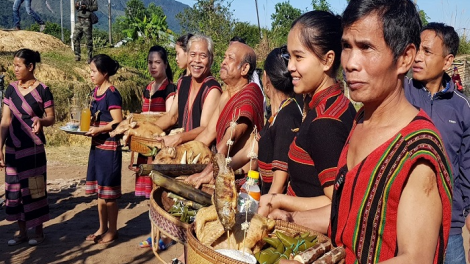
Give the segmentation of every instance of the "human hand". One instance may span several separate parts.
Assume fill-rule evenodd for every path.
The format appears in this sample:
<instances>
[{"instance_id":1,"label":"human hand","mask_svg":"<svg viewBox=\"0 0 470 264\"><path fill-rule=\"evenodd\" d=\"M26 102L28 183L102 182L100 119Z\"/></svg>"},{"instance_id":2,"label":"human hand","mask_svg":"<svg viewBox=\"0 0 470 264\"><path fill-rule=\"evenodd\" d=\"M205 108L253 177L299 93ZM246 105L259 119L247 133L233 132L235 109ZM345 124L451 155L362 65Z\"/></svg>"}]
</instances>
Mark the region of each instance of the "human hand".
<instances>
[{"instance_id":1,"label":"human hand","mask_svg":"<svg viewBox=\"0 0 470 264\"><path fill-rule=\"evenodd\" d=\"M102 132L102 129L99 127L90 127L89 131L84 134L87 136L95 137L98 134Z\"/></svg>"},{"instance_id":2,"label":"human hand","mask_svg":"<svg viewBox=\"0 0 470 264\"><path fill-rule=\"evenodd\" d=\"M271 194L266 194L261 196L258 208L258 212L257 213L263 216L267 217L273 209L277 209L278 207L275 197L278 194L273 193Z\"/></svg>"},{"instance_id":3,"label":"human hand","mask_svg":"<svg viewBox=\"0 0 470 264\"><path fill-rule=\"evenodd\" d=\"M212 184L214 183L213 172L212 164L208 164L204 170L200 173L196 173L188 177L185 181L185 182L194 186L196 187L194 188L199 188L202 184L206 183L207 184Z\"/></svg>"},{"instance_id":4,"label":"human hand","mask_svg":"<svg viewBox=\"0 0 470 264\"><path fill-rule=\"evenodd\" d=\"M178 134L174 135L170 135L162 137L157 137L157 140L159 140L163 141L165 146L168 147L175 147L181 144L181 134Z\"/></svg>"},{"instance_id":5,"label":"human hand","mask_svg":"<svg viewBox=\"0 0 470 264\"><path fill-rule=\"evenodd\" d=\"M293 214L294 213L279 209L274 209L268 216L268 218L276 220L281 220L289 222L293 222Z\"/></svg>"},{"instance_id":6,"label":"human hand","mask_svg":"<svg viewBox=\"0 0 470 264\"><path fill-rule=\"evenodd\" d=\"M36 134L42 129L41 120L40 118L35 118L33 121L32 128L32 132Z\"/></svg>"}]
</instances>

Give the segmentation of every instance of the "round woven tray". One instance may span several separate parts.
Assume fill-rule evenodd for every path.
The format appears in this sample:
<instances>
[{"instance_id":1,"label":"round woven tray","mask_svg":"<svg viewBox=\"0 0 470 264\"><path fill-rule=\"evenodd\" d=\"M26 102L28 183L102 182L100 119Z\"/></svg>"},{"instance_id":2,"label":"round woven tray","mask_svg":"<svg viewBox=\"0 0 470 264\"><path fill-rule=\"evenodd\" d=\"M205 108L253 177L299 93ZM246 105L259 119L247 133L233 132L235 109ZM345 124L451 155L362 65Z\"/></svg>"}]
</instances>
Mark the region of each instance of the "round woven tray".
<instances>
[{"instance_id":1,"label":"round woven tray","mask_svg":"<svg viewBox=\"0 0 470 264\"><path fill-rule=\"evenodd\" d=\"M189 224L182 222L178 219L169 214L165 209L171 207L171 202L169 199L165 199L166 195L163 188L157 186L151 193L150 201L150 205L149 215L150 219L159 231L176 241L184 244L186 241L186 231L189 226Z\"/></svg>"},{"instance_id":2,"label":"round woven tray","mask_svg":"<svg viewBox=\"0 0 470 264\"><path fill-rule=\"evenodd\" d=\"M186 251L186 264L206 264L210 263L219 264L247 264L244 262L238 261L231 258L225 256L215 251L211 248L202 244L196 237L194 231L194 225L191 225L188 230L187 235L187 244L185 245ZM320 233L299 225L279 220L276 220L275 230L284 232L292 235L299 232L309 232L313 235L317 235L319 242L323 242L330 239L328 237Z\"/></svg>"}]
</instances>

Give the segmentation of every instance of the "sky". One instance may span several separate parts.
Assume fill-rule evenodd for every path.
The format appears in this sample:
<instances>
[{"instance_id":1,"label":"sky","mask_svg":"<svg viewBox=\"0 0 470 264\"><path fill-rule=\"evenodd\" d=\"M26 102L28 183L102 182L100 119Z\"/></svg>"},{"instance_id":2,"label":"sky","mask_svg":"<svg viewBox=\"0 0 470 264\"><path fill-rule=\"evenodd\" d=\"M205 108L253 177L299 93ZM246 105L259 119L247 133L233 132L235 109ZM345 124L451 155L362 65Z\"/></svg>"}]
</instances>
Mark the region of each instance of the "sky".
<instances>
[{"instance_id":1,"label":"sky","mask_svg":"<svg viewBox=\"0 0 470 264\"><path fill-rule=\"evenodd\" d=\"M418 8L424 10L430 19L427 20L430 22L442 22L454 27L461 36L465 32L468 36L470 33L470 0L417 0ZM311 0L257 0L261 27L265 27L270 28L271 22L270 15L274 12L275 3L289 1L292 6L304 11L312 10L311 4ZM255 0L227 0L232 2L231 6L235 18L240 21L257 25L257 20ZM347 4L347 0L329 0L332 11L341 15ZM176 0L182 3L193 6L196 0Z\"/></svg>"}]
</instances>

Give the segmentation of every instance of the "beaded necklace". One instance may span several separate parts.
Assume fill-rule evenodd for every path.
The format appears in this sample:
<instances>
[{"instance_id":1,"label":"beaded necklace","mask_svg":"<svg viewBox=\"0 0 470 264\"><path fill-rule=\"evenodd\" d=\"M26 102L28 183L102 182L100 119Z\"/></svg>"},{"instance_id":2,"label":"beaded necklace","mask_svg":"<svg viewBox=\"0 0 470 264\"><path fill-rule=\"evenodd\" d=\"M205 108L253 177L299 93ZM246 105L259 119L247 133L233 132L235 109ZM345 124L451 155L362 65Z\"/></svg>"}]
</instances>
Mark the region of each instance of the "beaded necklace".
<instances>
[{"instance_id":1,"label":"beaded necklace","mask_svg":"<svg viewBox=\"0 0 470 264\"><path fill-rule=\"evenodd\" d=\"M270 125L273 125L279 112L287 105L292 101L296 102L294 98L290 97L282 101L280 106L277 112L269 118L269 121L268 121ZM301 111L299 105L299 111Z\"/></svg>"}]
</instances>

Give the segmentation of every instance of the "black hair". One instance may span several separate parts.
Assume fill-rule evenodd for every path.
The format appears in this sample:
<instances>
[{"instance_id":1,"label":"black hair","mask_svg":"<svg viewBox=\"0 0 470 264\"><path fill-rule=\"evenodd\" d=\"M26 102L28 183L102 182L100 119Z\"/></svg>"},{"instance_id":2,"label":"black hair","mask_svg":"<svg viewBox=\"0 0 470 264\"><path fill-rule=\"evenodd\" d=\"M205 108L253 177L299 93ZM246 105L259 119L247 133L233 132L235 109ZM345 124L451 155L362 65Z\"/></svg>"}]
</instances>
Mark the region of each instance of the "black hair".
<instances>
[{"instance_id":1,"label":"black hair","mask_svg":"<svg viewBox=\"0 0 470 264\"><path fill-rule=\"evenodd\" d=\"M165 70L168 81L171 82L173 81L173 73L168 61L168 58L166 49L158 45L155 45L150 48L148 55L149 56L151 52L156 52L158 53L165 64L166 66L166 70Z\"/></svg>"},{"instance_id":2,"label":"black hair","mask_svg":"<svg viewBox=\"0 0 470 264\"><path fill-rule=\"evenodd\" d=\"M194 35L190 33L188 33L186 34L181 36L176 40L176 44L180 46L183 50L185 52L187 52L187 46L189 39Z\"/></svg>"},{"instance_id":3,"label":"black hair","mask_svg":"<svg viewBox=\"0 0 470 264\"><path fill-rule=\"evenodd\" d=\"M109 78L110 77L116 74L116 73L120 66L118 62L107 55L105 54L97 54L99 55L95 55L91 60L90 63L93 62L100 73L105 74L107 74Z\"/></svg>"},{"instance_id":4,"label":"black hair","mask_svg":"<svg viewBox=\"0 0 470 264\"><path fill-rule=\"evenodd\" d=\"M409 44L414 44L418 50L420 43L420 33L422 25L418 12L413 2L409 0L351 0L343 13L343 29L347 28L357 21L365 17L366 16L376 14L382 23L383 34L386 45L391 49L394 57L395 62L402 53L403 53Z\"/></svg>"},{"instance_id":5,"label":"black hair","mask_svg":"<svg viewBox=\"0 0 470 264\"><path fill-rule=\"evenodd\" d=\"M460 39L457 33L452 26L449 26L442 23L431 22L424 27L423 28L421 32L428 30L434 31L442 40L447 53L442 55L446 56L449 54L456 56L458 51Z\"/></svg>"},{"instance_id":6,"label":"black hair","mask_svg":"<svg viewBox=\"0 0 470 264\"><path fill-rule=\"evenodd\" d=\"M272 84L275 89L280 91L285 94L289 95L293 95L294 88L292 82L292 76L287 68L287 64L286 59L282 57L281 52L281 48L274 48L268 55L264 63L264 69Z\"/></svg>"},{"instance_id":7,"label":"black hair","mask_svg":"<svg viewBox=\"0 0 470 264\"><path fill-rule=\"evenodd\" d=\"M292 24L291 29L295 27L299 27L300 31L299 37L302 44L315 54L322 61L327 52L331 50L334 52L335 56L332 68L334 74L339 69L342 48L341 44L342 30L340 16L333 15L331 12L315 10L316 11L311 11L304 14L295 20Z\"/></svg>"},{"instance_id":8,"label":"black hair","mask_svg":"<svg viewBox=\"0 0 470 264\"><path fill-rule=\"evenodd\" d=\"M242 66L246 63L250 64L249 65L249 70L247 74L248 79L251 80L254 72L256 68L256 56L254 53L248 52L243 58L239 66L241 67ZM245 43L244 45L246 45Z\"/></svg>"},{"instance_id":9,"label":"black hair","mask_svg":"<svg viewBox=\"0 0 470 264\"><path fill-rule=\"evenodd\" d=\"M38 51L34 51L30 49L20 49L14 53L14 57L20 58L24 60L24 63L27 67L29 64L33 64L33 71L34 71L36 67L36 63L40 63L41 61L40 53Z\"/></svg>"},{"instance_id":10,"label":"black hair","mask_svg":"<svg viewBox=\"0 0 470 264\"><path fill-rule=\"evenodd\" d=\"M238 36L234 36L231 40L230 38L230 42L239 42L245 44L246 44L246 43L245 39L242 38Z\"/></svg>"}]
</instances>

